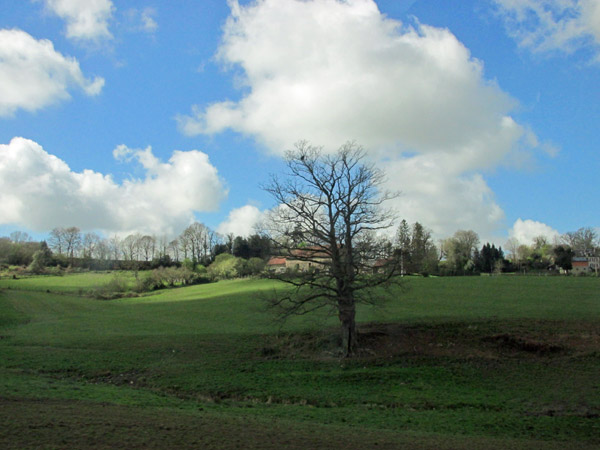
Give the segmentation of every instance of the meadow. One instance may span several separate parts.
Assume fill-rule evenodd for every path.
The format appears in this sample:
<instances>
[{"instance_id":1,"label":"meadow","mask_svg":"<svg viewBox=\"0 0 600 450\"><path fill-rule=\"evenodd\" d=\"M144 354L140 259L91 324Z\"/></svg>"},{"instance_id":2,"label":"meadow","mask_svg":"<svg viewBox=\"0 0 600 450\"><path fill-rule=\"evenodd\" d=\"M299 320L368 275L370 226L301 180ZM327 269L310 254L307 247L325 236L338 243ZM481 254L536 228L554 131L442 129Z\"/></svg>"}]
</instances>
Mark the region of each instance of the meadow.
<instances>
[{"instance_id":1,"label":"meadow","mask_svg":"<svg viewBox=\"0 0 600 450\"><path fill-rule=\"evenodd\" d=\"M323 313L279 322L265 308L264 297L283 287L270 280L237 280L163 290L147 295L100 301L87 294L110 282L115 274L87 273L52 277L0 279L0 448L414 448L418 449L537 448L598 448L600 441L600 279L568 277L507 277L406 278L404 286L389 293L389 299L380 305L359 308L361 354L346 360L337 355L337 317ZM119 274L131 282L132 274Z\"/></svg>"}]
</instances>

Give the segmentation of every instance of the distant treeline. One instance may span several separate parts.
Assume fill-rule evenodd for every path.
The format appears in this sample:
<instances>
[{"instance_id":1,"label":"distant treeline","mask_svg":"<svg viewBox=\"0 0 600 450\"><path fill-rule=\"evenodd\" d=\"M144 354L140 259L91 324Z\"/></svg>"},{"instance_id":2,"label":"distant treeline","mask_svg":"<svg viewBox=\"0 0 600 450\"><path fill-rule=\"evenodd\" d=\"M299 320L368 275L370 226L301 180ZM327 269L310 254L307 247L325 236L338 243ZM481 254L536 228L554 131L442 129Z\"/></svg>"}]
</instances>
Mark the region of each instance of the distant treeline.
<instances>
[{"instance_id":1,"label":"distant treeline","mask_svg":"<svg viewBox=\"0 0 600 450\"><path fill-rule=\"evenodd\" d=\"M277 238L257 233L247 237L219 234L203 224L195 222L174 239L155 235L131 234L123 238L117 236L103 237L93 232L82 233L78 227L56 228L50 232L47 240L35 243L26 232L17 231L6 237L0 237L0 264L26 267L35 272L64 269L109 270L148 270L171 267L184 267L194 272L205 273L217 278L229 278L261 273L271 256L280 256ZM597 233L591 228L581 228L574 232L566 233L552 243L543 236L536 237L530 246L511 237L503 249L487 242L481 246L479 236L473 230L459 230L451 237L437 242L433 240L431 231L418 222L410 224L403 219L393 237L369 237L385 241L382 253L372 257L380 259L398 258L405 274L472 275L481 273L563 271L571 270L573 257L600 256L600 244ZM302 246L302 236L298 236L298 247Z\"/></svg>"}]
</instances>

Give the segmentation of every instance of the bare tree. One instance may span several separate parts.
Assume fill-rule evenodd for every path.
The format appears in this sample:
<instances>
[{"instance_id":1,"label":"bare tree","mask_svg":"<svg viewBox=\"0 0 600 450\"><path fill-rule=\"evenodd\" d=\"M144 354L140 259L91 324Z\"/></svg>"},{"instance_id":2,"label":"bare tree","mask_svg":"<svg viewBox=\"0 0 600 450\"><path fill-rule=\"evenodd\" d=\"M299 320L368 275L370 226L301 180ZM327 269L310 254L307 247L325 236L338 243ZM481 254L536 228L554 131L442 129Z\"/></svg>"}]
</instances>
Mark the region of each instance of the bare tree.
<instances>
[{"instance_id":1,"label":"bare tree","mask_svg":"<svg viewBox=\"0 0 600 450\"><path fill-rule=\"evenodd\" d=\"M82 245L83 249L83 256L89 258L93 258L97 256L95 252L101 240L100 236L93 232L84 233Z\"/></svg>"},{"instance_id":2,"label":"bare tree","mask_svg":"<svg viewBox=\"0 0 600 450\"><path fill-rule=\"evenodd\" d=\"M519 264L518 253L518 249L520 245L520 243L516 237L510 237L507 241L504 246L508 251L511 260L513 264Z\"/></svg>"},{"instance_id":3,"label":"bare tree","mask_svg":"<svg viewBox=\"0 0 600 450\"><path fill-rule=\"evenodd\" d=\"M361 147L353 143L344 144L334 155L324 155L321 148L312 146L305 142L299 142L294 150L286 153L288 177L282 180L275 176L263 188L272 195L278 206L273 210L265 225L281 255L297 261L302 270L290 270L272 276L294 286L281 295L270 298L271 305L277 308L282 318L295 314L304 314L324 308L336 313L340 321L343 353L348 357L357 350L356 303L374 303L373 288L390 283L399 272L395 259L390 259L374 270L376 255L380 254L377 239L373 239L373 232L391 227L395 216L383 207L383 203L392 197L389 193L380 191L384 173L364 161L365 153Z\"/></svg>"},{"instance_id":4,"label":"bare tree","mask_svg":"<svg viewBox=\"0 0 600 450\"><path fill-rule=\"evenodd\" d=\"M65 238L65 229L61 227L55 227L50 233L49 237L48 242L51 248L58 254L62 255L66 247Z\"/></svg>"},{"instance_id":5,"label":"bare tree","mask_svg":"<svg viewBox=\"0 0 600 450\"><path fill-rule=\"evenodd\" d=\"M27 232L23 232L23 231L18 230L11 233L10 234L10 240L14 243L18 243L29 242L32 240L30 236Z\"/></svg>"},{"instance_id":6,"label":"bare tree","mask_svg":"<svg viewBox=\"0 0 600 450\"><path fill-rule=\"evenodd\" d=\"M179 253L180 249L180 244L178 239L177 238L169 242L168 246L169 252L175 262L180 262L180 257Z\"/></svg>"},{"instance_id":7,"label":"bare tree","mask_svg":"<svg viewBox=\"0 0 600 450\"><path fill-rule=\"evenodd\" d=\"M190 253L192 261L196 264L205 260L210 257L211 247L214 233L205 225L198 222L194 222L183 231L179 239L184 251L186 258Z\"/></svg>"},{"instance_id":8,"label":"bare tree","mask_svg":"<svg viewBox=\"0 0 600 450\"><path fill-rule=\"evenodd\" d=\"M206 264L210 263L214 257L214 249L216 245L220 242L220 238L218 233L207 227L207 232L204 237L203 248L204 255L204 259L203 263Z\"/></svg>"},{"instance_id":9,"label":"bare tree","mask_svg":"<svg viewBox=\"0 0 600 450\"><path fill-rule=\"evenodd\" d=\"M114 261L118 261L120 257L121 247L121 240L116 234L109 239L108 244L110 256L113 260Z\"/></svg>"},{"instance_id":10,"label":"bare tree","mask_svg":"<svg viewBox=\"0 0 600 450\"><path fill-rule=\"evenodd\" d=\"M167 256L169 243L167 236L164 234L157 238L158 253L158 257L161 258Z\"/></svg>"},{"instance_id":11,"label":"bare tree","mask_svg":"<svg viewBox=\"0 0 600 450\"><path fill-rule=\"evenodd\" d=\"M100 260L105 260L109 259L111 250L110 249L110 244L108 240L106 239L101 239L98 243L95 249L96 258Z\"/></svg>"},{"instance_id":12,"label":"bare tree","mask_svg":"<svg viewBox=\"0 0 600 450\"><path fill-rule=\"evenodd\" d=\"M179 250L183 253L183 258L184 260L188 258L188 254L191 253L191 245L190 240L188 236L188 233L184 230L178 238L177 241L179 246Z\"/></svg>"},{"instance_id":13,"label":"bare tree","mask_svg":"<svg viewBox=\"0 0 600 450\"><path fill-rule=\"evenodd\" d=\"M73 226L68 228L64 229L64 240L65 244L66 252L72 264L74 260L75 255L81 247L82 240L80 230L78 227Z\"/></svg>"},{"instance_id":14,"label":"bare tree","mask_svg":"<svg viewBox=\"0 0 600 450\"><path fill-rule=\"evenodd\" d=\"M156 244L156 237L148 235L143 235L138 241L138 245L144 259L146 261L153 260L154 256Z\"/></svg>"},{"instance_id":15,"label":"bare tree","mask_svg":"<svg viewBox=\"0 0 600 450\"><path fill-rule=\"evenodd\" d=\"M138 233L134 234L131 234L124 238L121 245L123 254L125 260L134 261L138 261L139 257L140 239L143 237Z\"/></svg>"},{"instance_id":16,"label":"bare tree","mask_svg":"<svg viewBox=\"0 0 600 450\"><path fill-rule=\"evenodd\" d=\"M598 238L598 235L594 229L589 227L583 227L574 232L568 232L562 235L562 239L565 244L569 245L577 256L593 256L596 249L596 242Z\"/></svg>"}]
</instances>

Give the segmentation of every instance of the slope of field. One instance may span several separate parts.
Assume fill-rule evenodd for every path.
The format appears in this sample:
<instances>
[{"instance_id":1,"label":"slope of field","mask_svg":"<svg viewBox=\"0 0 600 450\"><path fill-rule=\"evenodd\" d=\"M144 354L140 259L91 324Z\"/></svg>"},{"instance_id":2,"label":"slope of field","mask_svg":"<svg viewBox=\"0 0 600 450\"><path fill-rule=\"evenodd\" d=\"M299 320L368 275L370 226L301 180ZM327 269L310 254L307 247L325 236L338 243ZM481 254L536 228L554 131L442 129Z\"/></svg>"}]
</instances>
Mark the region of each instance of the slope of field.
<instances>
[{"instance_id":1,"label":"slope of field","mask_svg":"<svg viewBox=\"0 0 600 450\"><path fill-rule=\"evenodd\" d=\"M0 437L1 448L111 448L119 437L129 436L128 448L160 448L172 438L178 447L237 448L337 448L395 448L403 445L422 448L593 448L600 444L600 280L594 278L504 277L411 279L379 307L362 307L359 314L363 351L359 357L347 360L338 358L336 318L325 314L301 317L281 325L265 310L262 298L280 287L268 280L240 280L166 290L148 296L105 301L76 296L108 281L108 276L89 274L0 281Z\"/></svg>"}]
</instances>

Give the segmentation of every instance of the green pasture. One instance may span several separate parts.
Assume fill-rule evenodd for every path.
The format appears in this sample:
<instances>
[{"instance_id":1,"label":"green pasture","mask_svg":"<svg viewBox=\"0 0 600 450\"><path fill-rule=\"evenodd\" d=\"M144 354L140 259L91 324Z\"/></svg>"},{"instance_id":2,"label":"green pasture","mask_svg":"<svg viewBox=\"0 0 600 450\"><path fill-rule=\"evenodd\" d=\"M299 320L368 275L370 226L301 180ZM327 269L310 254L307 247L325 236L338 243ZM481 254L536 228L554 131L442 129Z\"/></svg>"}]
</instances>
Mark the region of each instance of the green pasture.
<instances>
[{"instance_id":1,"label":"green pasture","mask_svg":"<svg viewBox=\"0 0 600 450\"><path fill-rule=\"evenodd\" d=\"M147 437L131 443L131 448L152 448L151 442L161 443L170 433L150 425L156 420L204 430L202 440L181 442L181 449L202 441L207 448L236 448L225 436L230 430L248 434L247 448L275 448L287 442L291 448L302 448L301 441L318 448L382 448L548 448L596 448L600 443L600 282L598 278L552 277L493 277L407 278L403 288L395 288L381 305L360 308L358 315L364 352L357 358L341 359L336 352L337 318L324 312L279 323L265 308L264 297L283 288L269 280L238 280L157 291L149 295L106 301L84 296L115 274L87 274L0 280L0 448L14 448L86 448L85 440L44 432L46 426L65 423L65 431L88 426L90 435L105 436L103 429L110 416L118 417L122 426L139 427ZM38 443L22 432L34 420L41 429ZM210 423L213 436L198 423ZM273 429L280 430L275 438L268 431ZM76 416L77 404L84 413Z\"/></svg>"},{"instance_id":2,"label":"green pasture","mask_svg":"<svg viewBox=\"0 0 600 450\"><path fill-rule=\"evenodd\" d=\"M56 293L75 293L80 294L87 293L99 288L107 285L116 277L122 279L131 290L135 284L135 273L126 271L114 271L112 272L88 272L68 274L61 276L54 276L50 275L42 276L23 276L19 275L18 279L14 279L10 276L0 277L0 288L13 288L21 290L48 291Z\"/></svg>"}]
</instances>

